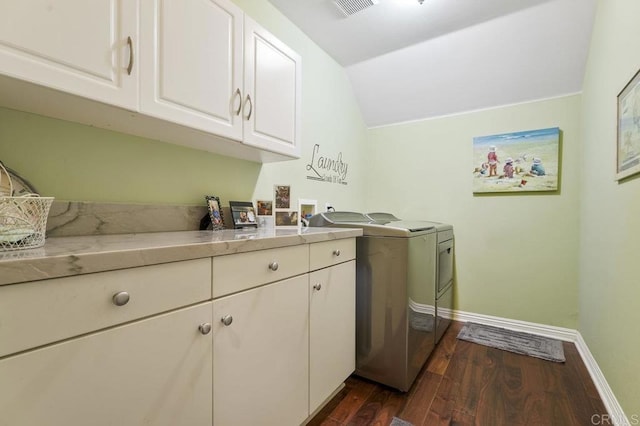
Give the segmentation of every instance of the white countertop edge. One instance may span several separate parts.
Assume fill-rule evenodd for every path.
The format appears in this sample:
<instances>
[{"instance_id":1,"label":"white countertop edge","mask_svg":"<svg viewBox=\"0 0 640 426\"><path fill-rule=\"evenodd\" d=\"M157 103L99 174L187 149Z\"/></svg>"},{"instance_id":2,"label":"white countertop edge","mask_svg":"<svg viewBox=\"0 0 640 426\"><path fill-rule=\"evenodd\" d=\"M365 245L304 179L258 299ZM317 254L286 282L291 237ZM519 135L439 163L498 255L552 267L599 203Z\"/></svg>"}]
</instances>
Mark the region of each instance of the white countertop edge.
<instances>
[{"instance_id":1,"label":"white countertop edge","mask_svg":"<svg viewBox=\"0 0 640 426\"><path fill-rule=\"evenodd\" d=\"M67 237L53 237L47 239L44 246L40 248L25 250L0 252L0 285L4 285L120 269L245 252L362 236L362 229L334 228L260 228L250 230L188 231Z\"/></svg>"}]
</instances>

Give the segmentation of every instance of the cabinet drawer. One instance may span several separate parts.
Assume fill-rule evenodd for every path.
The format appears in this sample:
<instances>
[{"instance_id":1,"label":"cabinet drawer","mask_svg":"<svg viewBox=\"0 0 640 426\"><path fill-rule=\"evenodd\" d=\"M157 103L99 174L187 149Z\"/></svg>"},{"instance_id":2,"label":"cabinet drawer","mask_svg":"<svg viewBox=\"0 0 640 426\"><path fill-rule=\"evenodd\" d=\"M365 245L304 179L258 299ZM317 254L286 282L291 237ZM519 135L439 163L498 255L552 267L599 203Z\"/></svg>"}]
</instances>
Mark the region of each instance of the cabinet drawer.
<instances>
[{"instance_id":1,"label":"cabinet drawer","mask_svg":"<svg viewBox=\"0 0 640 426\"><path fill-rule=\"evenodd\" d=\"M211 289L211 258L194 260L76 276L0 287L0 357L9 354L150 315L210 299ZM129 295L128 303L120 306L116 305L114 295L126 291Z\"/></svg>"},{"instance_id":2,"label":"cabinet drawer","mask_svg":"<svg viewBox=\"0 0 640 426\"><path fill-rule=\"evenodd\" d=\"M350 239L345 239L329 241L311 244L310 247L310 270L312 271L344 262L355 259L356 249L355 238L348 238Z\"/></svg>"},{"instance_id":3,"label":"cabinet drawer","mask_svg":"<svg viewBox=\"0 0 640 426\"><path fill-rule=\"evenodd\" d=\"M309 265L309 252L306 245L301 245L289 247L213 257L213 297L215 298L247 289L263 284L280 280L307 272Z\"/></svg>"}]
</instances>

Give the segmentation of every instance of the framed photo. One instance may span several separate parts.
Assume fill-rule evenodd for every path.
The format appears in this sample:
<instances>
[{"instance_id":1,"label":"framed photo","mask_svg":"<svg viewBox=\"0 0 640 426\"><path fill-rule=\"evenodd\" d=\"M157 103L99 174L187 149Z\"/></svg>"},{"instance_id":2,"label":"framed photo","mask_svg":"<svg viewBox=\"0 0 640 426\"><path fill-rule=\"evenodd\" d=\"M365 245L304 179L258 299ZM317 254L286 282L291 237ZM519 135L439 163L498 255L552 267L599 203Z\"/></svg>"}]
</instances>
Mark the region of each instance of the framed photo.
<instances>
[{"instance_id":1,"label":"framed photo","mask_svg":"<svg viewBox=\"0 0 640 426\"><path fill-rule=\"evenodd\" d=\"M254 208L253 203L248 201L229 201L231 215L233 219L234 227L237 229L249 227L257 227L256 216Z\"/></svg>"},{"instance_id":2,"label":"framed photo","mask_svg":"<svg viewBox=\"0 0 640 426\"><path fill-rule=\"evenodd\" d=\"M290 189L291 189L289 185L275 185L274 189L275 209L290 209Z\"/></svg>"},{"instance_id":3,"label":"framed photo","mask_svg":"<svg viewBox=\"0 0 640 426\"><path fill-rule=\"evenodd\" d=\"M616 180L619 181L640 172L640 69L617 96L617 157Z\"/></svg>"},{"instance_id":4,"label":"framed photo","mask_svg":"<svg viewBox=\"0 0 640 426\"><path fill-rule=\"evenodd\" d=\"M317 200L303 199L298 199L298 216L300 223L301 227L307 227L309 218L315 214L317 210Z\"/></svg>"},{"instance_id":5,"label":"framed photo","mask_svg":"<svg viewBox=\"0 0 640 426\"><path fill-rule=\"evenodd\" d=\"M269 200L258 200L256 201L257 209L257 215L260 216L271 216L273 213L273 201Z\"/></svg>"},{"instance_id":6,"label":"framed photo","mask_svg":"<svg viewBox=\"0 0 640 426\"><path fill-rule=\"evenodd\" d=\"M479 193L549 191L557 191L559 179L559 162L560 128L550 128L516 132L477 137L473 138L473 193Z\"/></svg>"},{"instance_id":7,"label":"framed photo","mask_svg":"<svg viewBox=\"0 0 640 426\"><path fill-rule=\"evenodd\" d=\"M275 211L275 227L283 227L294 228L298 226L298 211Z\"/></svg>"},{"instance_id":8,"label":"framed photo","mask_svg":"<svg viewBox=\"0 0 640 426\"><path fill-rule=\"evenodd\" d=\"M214 230L223 230L224 228L223 214L220 202L220 199L216 196L205 196L207 204L210 220L211 218L212 228Z\"/></svg>"}]
</instances>

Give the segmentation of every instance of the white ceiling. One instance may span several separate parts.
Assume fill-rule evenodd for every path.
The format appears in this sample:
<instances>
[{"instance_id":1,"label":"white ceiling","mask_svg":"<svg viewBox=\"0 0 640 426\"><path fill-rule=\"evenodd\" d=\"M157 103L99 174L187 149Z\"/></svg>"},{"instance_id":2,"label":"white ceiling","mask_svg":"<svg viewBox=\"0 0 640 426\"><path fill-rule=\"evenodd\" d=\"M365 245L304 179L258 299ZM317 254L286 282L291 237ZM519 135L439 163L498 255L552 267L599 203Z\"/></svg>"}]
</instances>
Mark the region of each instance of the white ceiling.
<instances>
[{"instance_id":1,"label":"white ceiling","mask_svg":"<svg viewBox=\"0 0 640 426\"><path fill-rule=\"evenodd\" d=\"M331 0L270 0L278 9L345 68L350 78L366 124L372 127L564 95L581 91L584 72L597 0L425 0L421 6L417 0L380 0L378 4L345 18Z\"/></svg>"}]
</instances>

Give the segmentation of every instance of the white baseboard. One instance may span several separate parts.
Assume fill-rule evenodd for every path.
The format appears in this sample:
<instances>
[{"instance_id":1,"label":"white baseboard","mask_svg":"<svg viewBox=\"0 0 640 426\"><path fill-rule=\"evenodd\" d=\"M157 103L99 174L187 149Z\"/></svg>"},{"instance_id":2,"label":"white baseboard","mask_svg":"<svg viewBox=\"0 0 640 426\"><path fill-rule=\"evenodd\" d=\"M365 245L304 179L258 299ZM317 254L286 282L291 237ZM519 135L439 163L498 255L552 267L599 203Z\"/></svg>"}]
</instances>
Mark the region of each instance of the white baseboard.
<instances>
[{"instance_id":1,"label":"white baseboard","mask_svg":"<svg viewBox=\"0 0 640 426\"><path fill-rule=\"evenodd\" d=\"M603 424L606 419L616 426L627 426L631 425L602 372L580 333L576 330L492 316L453 310L453 319L462 322L471 322L524 332L574 343L598 391L608 413L607 419L600 417L592 420L594 425Z\"/></svg>"},{"instance_id":2,"label":"white baseboard","mask_svg":"<svg viewBox=\"0 0 640 426\"><path fill-rule=\"evenodd\" d=\"M581 334L577 332L576 346L595 385L601 397L609 415L609 420L616 426L628 426L631 424L617 400L605 377L588 347ZM634 425L639 421L636 417Z\"/></svg>"},{"instance_id":3,"label":"white baseboard","mask_svg":"<svg viewBox=\"0 0 640 426\"><path fill-rule=\"evenodd\" d=\"M516 331L526 332L532 334L556 339L569 342L575 342L577 338L577 331L572 329L564 328L517 320L472 313L457 310L453 310L453 320L464 322L473 322L481 324L504 328Z\"/></svg>"}]
</instances>

